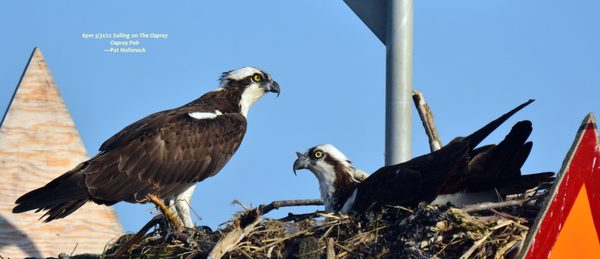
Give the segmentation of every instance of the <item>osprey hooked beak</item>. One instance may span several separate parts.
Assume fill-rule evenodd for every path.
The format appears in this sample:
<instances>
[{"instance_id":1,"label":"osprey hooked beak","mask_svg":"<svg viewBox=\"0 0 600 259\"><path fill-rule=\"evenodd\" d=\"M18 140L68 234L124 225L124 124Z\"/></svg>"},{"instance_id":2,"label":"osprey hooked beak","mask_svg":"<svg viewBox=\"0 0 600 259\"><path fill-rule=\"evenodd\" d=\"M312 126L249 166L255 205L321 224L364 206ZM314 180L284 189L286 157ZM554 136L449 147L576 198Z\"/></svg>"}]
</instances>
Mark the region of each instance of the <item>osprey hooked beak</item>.
<instances>
[{"instance_id":1,"label":"osprey hooked beak","mask_svg":"<svg viewBox=\"0 0 600 259\"><path fill-rule=\"evenodd\" d=\"M296 159L293 165L293 171L295 175L297 175L296 170L305 169L307 169L310 164L310 162L309 157L299 152L295 152L298 157L298 159Z\"/></svg>"},{"instance_id":2,"label":"osprey hooked beak","mask_svg":"<svg viewBox=\"0 0 600 259\"><path fill-rule=\"evenodd\" d=\"M279 96L280 92L280 88L279 84L275 81L271 81L266 84L259 86L265 90L265 92L270 92L277 93L277 97Z\"/></svg>"}]
</instances>

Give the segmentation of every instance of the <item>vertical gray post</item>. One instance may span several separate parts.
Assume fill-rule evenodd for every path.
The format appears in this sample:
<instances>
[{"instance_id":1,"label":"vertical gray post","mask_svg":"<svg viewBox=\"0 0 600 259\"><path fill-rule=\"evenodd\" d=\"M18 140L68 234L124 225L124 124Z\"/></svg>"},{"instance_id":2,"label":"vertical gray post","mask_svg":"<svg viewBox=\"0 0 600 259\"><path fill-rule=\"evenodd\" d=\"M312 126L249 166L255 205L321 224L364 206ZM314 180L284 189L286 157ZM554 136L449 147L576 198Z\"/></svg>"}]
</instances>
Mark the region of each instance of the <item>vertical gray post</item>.
<instances>
[{"instance_id":1,"label":"vertical gray post","mask_svg":"<svg viewBox=\"0 0 600 259\"><path fill-rule=\"evenodd\" d=\"M413 0L387 0L386 53L386 119L385 142L385 164L388 165L400 163L409 160L411 156L412 122L412 98L413 44Z\"/></svg>"},{"instance_id":2,"label":"vertical gray post","mask_svg":"<svg viewBox=\"0 0 600 259\"><path fill-rule=\"evenodd\" d=\"M390 165L406 161L411 158L412 123L412 79L413 57L413 0L343 0L377 37L380 41L386 45L386 114L385 143L385 164Z\"/></svg>"}]
</instances>

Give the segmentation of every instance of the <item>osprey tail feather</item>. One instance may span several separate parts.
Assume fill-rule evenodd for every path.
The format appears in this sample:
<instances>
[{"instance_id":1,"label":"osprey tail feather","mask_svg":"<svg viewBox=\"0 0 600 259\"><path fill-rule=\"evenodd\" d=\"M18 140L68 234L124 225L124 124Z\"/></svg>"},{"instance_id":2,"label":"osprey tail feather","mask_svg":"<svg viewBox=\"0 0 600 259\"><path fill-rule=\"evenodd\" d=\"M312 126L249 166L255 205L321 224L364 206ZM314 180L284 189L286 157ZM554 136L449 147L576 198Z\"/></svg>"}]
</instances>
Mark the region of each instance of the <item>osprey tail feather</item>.
<instances>
[{"instance_id":1,"label":"osprey tail feather","mask_svg":"<svg viewBox=\"0 0 600 259\"><path fill-rule=\"evenodd\" d=\"M528 190L539 186L545 183L550 183L554 181L554 172L541 172L543 173L538 173L523 175L518 176L499 180L498 189L499 194L513 194L522 193Z\"/></svg>"},{"instance_id":2,"label":"osprey tail feather","mask_svg":"<svg viewBox=\"0 0 600 259\"><path fill-rule=\"evenodd\" d=\"M72 213L82 206L91 199L87 190L84 186L84 176L81 170L85 165L82 163L72 170L63 174L59 177L42 187L29 192L23 195L15 201L16 206L12 210L13 213L20 213L32 210L36 210L36 212L47 211L42 217L46 217L43 222L48 222L58 218L62 218Z\"/></svg>"},{"instance_id":3,"label":"osprey tail feather","mask_svg":"<svg viewBox=\"0 0 600 259\"><path fill-rule=\"evenodd\" d=\"M464 138L470 143L472 148L476 146L492 132L513 115L534 101L535 100L531 99L526 102L518 106L507 113L501 116L495 120L489 123L482 128Z\"/></svg>"}]
</instances>

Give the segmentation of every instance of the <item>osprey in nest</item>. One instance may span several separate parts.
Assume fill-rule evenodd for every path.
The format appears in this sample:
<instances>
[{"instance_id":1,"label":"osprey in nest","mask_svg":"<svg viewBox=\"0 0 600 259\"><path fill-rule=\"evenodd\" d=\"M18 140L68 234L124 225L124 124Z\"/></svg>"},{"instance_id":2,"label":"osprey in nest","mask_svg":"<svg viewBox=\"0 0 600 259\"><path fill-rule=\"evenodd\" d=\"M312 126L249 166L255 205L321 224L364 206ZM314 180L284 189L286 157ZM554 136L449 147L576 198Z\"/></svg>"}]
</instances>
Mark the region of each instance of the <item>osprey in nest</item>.
<instances>
[{"instance_id":1,"label":"osprey in nest","mask_svg":"<svg viewBox=\"0 0 600 259\"><path fill-rule=\"evenodd\" d=\"M347 213L352 211L362 213L372 208L388 205L416 206L419 202L450 203L457 205L497 199L498 195L518 193L552 179L553 173L544 173L521 175L521 167L527 159L533 144L526 141L532 130L531 122L523 121L516 123L505 139L496 145L488 145L477 148L478 144L512 115L534 101L529 100L468 136L457 138L438 150L403 163L383 167L369 175L353 167L345 155L333 146L328 144L315 146L302 153L297 153L298 158L293 165L294 173L300 169L307 169L313 172L319 181L321 196L327 212L336 212Z\"/></svg>"},{"instance_id":2,"label":"osprey in nest","mask_svg":"<svg viewBox=\"0 0 600 259\"><path fill-rule=\"evenodd\" d=\"M154 113L126 127L102 144L98 154L40 188L29 192L17 199L12 213L19 213L32 210L45 211L45 222L65 217L72 213L89 201L105 205L112 205L121 201L133 203L146 203L148 193L164 198L173 213L179 216L186 227L194 227L188 206L196 183L215 175L222 169L239 147L246 132L248 111L251 105L268 92L280 93L279 85L265 72L255 67L245 67L223 73L220 79L220 87L181 107Z\"/></svg>"}]
</instances>

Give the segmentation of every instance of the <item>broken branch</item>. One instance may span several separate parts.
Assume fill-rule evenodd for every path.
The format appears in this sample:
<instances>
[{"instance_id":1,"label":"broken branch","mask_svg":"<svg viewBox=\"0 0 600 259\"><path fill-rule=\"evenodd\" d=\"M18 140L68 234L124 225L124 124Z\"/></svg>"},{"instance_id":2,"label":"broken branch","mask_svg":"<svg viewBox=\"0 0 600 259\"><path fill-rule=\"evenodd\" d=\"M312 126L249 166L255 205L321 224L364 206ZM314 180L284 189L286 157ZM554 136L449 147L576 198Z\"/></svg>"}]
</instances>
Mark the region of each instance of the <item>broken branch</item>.
<instances>
[{"instance_id":1,"label":"broken branch","mask_svg":"<svg viewBox=\"0 0 600 259\"><path fill-rule=\"evenodd\" d=\"M428 136L430 147L431 152L435 151L440 149L442 145L439 135L434 122L433 115L430 108L425 101L423 94L419 91L413 90L413 99L421 120L427 136Z\"/></svg>"},{"instance_id":2,"label":"broken branch","mask_svg":"<svg viewBox=\"0 0 600 259\"><path fill-rule=\"evenodd\" d=\"M275 209L278 209L282 207L301 206L322 205L323 205L323 202L319 199L308 199L304 200L288 200L274 201L267 205L260 205L258 209L262 215L266 214Z\"/></svg>"},{"instance_id":3,"label":"broken branch","mask_svg":"<svg viewBox=\"0 0 600 259\"><path fill-rule=\"evenodd\" d=\"M513 200L495 203L489 202L482 203L470 205L466 205L461 208L460 209L465 212L472 212L488 210L506 207L515 206L521 206L525 203L529 201L529 199L524 199L520 200Z\"/></svg>"}]
</instances>

